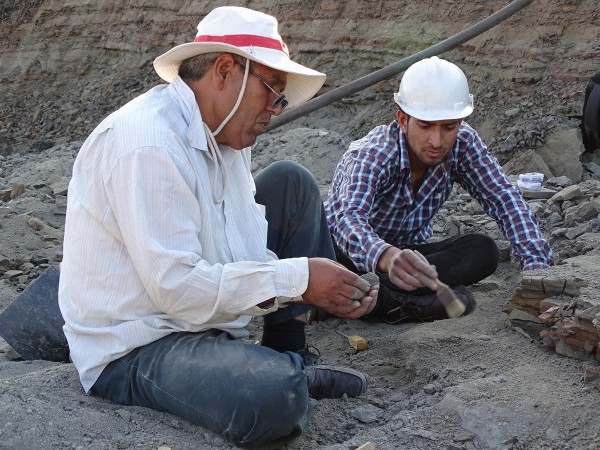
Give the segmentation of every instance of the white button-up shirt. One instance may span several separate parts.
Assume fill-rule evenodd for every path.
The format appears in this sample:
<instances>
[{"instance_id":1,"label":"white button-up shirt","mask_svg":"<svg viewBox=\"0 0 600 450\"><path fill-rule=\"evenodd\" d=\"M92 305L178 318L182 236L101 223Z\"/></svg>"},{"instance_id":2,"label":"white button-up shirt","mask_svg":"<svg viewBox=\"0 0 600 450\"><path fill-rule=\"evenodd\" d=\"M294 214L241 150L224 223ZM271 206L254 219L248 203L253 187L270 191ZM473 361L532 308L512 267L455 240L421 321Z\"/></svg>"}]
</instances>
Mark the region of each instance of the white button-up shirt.
<instances>
[{"instance_id":1,"label":"white button-up shirt","mask_svg":"<svg viewBox=\"0 0 600 450\"><path fill-rule=\"evenodd\" d=\"M176 331L201 331L211 328L225 329L242 337L251 317L274 311L277 305L305 293L308 282L308 263L306 258L279 259L266 248L267 228L263 207L254 201L255 186L250 170L250 147L241 151L220 147L229 172L229 187L223 203L214 204L211 191L215 165L207 149L207 142L200 113L192 91L179 77L170 84L155 87L107 117L87 139L76 158L69 190L59 294L59 303L65 322L64 331L69 343L71 357L79 372L83 388L88 392L106 365L134 349ZM265 310L255 305L277 296L275 305ZM220 168L217 186L218 196L223 185Z\"/></svg>"}]
</instances>

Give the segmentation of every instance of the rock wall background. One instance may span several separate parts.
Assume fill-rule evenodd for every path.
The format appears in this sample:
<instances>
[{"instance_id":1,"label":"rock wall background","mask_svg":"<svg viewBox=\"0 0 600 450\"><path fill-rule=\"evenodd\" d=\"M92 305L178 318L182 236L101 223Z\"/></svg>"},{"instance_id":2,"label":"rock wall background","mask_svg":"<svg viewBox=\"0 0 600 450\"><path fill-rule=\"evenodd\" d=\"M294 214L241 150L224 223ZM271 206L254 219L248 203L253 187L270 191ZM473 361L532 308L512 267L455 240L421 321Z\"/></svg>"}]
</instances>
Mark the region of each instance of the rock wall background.
<instances>
[{"instance_id":1,"label":"rock wall background","mask_svg":"<svg viewBox=\"0 0 600 450\"><path fill-rule=\"evenodd\" d=\"M329 74L324 91L334 88L388 65L440 41L478 22L509 2L441 0L401 1L372 0L332 1L231 1L149 0L119 1L5 0L0 8L0 154L33 151L83 138L110 111L160 81L153 71L151 62L159 54L175 45L192 40L199 19L214 7L223 4L240 5L269 12L280 19L280 30L296 59ZM597 0L536 0L502 24L443 56L461 65L469 76L477 107L469 122L479 127L485 138L507 139L512 128L546 116L572 117L580 114L584 85L600 66L600 16ZM392 110L391 92L398 87L397 77L354 95L295 122L294 127L335 116L338 129L357 137L383 119L387 121Z\"/></svg>"}]
</instances>

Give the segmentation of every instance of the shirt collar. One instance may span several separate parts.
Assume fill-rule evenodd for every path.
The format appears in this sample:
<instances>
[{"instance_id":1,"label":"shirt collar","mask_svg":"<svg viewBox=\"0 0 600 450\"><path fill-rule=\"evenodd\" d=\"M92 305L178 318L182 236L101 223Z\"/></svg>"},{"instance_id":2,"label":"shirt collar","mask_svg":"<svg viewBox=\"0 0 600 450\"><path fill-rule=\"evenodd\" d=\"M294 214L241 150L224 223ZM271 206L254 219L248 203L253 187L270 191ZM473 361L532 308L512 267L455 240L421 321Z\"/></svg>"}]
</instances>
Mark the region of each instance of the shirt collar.
<instances>
[{"instance_id":1,"label":"shirt collar","mask_svg":"<svg viewBox=\"0 0 600 450\"><path fill-rule=\"evenodd\" d=\"M398 145L400 156L400 160L399 162L401 170L409 170L410 166L408 150L407 142L406 141L406 137L397 121L394 121L393 125L396 129L395 132L398 137Z\"/></svg>"},{"instance_id":2,"label":"shirt collar","mask_svg":"<svg viewBox=\"0 0 600 450\"><path fill-rule=\"evenodd\" d=\"M176 98L180 105L186 121L189 124L187 134L190 146L199 150L208 151L208 146L207 139L204 131L202 118L200 110L196 101L194 93L188 85L178 76L170 83L169 89L172 89Z\"/></svg>"}]
</instances>

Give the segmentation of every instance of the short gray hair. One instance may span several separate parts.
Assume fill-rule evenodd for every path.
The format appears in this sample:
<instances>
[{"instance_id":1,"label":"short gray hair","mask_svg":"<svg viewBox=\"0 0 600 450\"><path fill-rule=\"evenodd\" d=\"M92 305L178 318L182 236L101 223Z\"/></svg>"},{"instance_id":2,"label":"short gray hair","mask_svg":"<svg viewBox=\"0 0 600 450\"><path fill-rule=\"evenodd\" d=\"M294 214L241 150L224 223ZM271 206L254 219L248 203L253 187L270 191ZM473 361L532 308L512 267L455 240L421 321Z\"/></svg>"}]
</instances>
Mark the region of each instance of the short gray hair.
<instances>
[{"instance_id":1,"label":"short gray hair","mask_svg":"<svg viewBox=\"0 0 600 450\"><path fill-rule=\"evenodd\" d=\"M201 54L184 60L181 63L178 70L178 74L181 78L196 81L203 77L208 69L223 52L213 52L211 53Z\"/></svg>"},{"instance_id":2,"label":"short gray hair","mask_svg":"<svg viewBox=\"0 0 600 450\"><path fill-rule=\"evenodd\" d=\"M183 79L196 81L203 77L208 69L223 52L213 52L195 56L182 61L178 70L178 75ZM235 54L231 54L235 62L245 67L247 63L246 58ZM254 69L255 64L253 60L248 60L250 63L250 68ZM243 72L242 67L241 70Z\"/></svg>"}]
</instances>

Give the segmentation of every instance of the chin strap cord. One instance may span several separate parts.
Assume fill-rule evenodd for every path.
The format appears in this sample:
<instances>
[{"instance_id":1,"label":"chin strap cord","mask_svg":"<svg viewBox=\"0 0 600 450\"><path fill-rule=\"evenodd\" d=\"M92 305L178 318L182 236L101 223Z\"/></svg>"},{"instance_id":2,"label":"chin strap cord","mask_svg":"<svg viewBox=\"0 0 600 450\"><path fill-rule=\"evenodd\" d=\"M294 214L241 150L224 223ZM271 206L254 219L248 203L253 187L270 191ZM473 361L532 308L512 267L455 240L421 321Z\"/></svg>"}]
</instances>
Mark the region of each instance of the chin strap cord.
<instances>
[{"instance_id":1,"label":"chin strap cord","mask_svg":"<svg viewBox=\"0 0 600 450\"><path fill-rule=\"evenodd\" d=\"M246 59L245 69L243 81L236 103L228 115L214 132L211 131L207 124L203 122L205 132L207 139L208 149L214 164L215 168L213 175L211 191L212 190L213 203L218 204L222 203L227 193L229 184L229 175L227 166L223 158L218 144L215 138L222 130L237 111L241 102L246 89L249 71L250 63L249 59ZM220 171L223 173L223 188L220 196L217 196L217 179Z\"/></svg>"}]
</instances>

